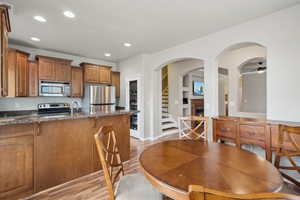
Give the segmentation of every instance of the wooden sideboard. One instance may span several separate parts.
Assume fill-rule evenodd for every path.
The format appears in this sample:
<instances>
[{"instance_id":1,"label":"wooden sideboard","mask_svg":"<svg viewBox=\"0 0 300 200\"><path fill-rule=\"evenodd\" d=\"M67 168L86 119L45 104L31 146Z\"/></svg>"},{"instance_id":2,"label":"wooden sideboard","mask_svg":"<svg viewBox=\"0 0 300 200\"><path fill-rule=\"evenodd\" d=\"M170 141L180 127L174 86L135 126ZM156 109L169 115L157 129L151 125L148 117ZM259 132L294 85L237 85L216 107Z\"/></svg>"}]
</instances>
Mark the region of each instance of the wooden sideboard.
<instances>
[{"instance_id":1,"label":"wooden sideboard","mask_svg":"<svg viewBox=\"0 0 300 200\"><path fill-rule=\"evenodd\" d=\"M222 141L227 141L236 144L240 149L243 144L251 144L259 146L266 150L266 159L272 162L272 152L275 151L278 145L277 144L280 124L289 125L290 122L281 122L262 120L249 118L229 117L217 117L213 119L213 142ZM300 125L296 123L290 123L291 125L296 126ZM300 143L300 136L295 139ZM287 148L289 148L289 144L287 144Z\"/></svg>"}]
</instances>

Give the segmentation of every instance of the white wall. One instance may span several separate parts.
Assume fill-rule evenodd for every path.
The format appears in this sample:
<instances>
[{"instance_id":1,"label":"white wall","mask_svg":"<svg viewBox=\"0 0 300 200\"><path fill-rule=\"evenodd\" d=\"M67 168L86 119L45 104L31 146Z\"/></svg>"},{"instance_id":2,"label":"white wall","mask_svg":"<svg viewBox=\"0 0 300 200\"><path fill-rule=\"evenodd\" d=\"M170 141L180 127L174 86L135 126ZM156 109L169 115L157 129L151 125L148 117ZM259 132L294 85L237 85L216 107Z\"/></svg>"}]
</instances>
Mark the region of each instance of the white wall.
<instances>
[{"instance_id":1,"label":"white wall","mask_svg":"<svg viewBox=\"0 0 300 200\"><path fill-rule=\"evenodd\" d=\"M260 57L266 57L268 49L264 47L252 44L252 45L232 50L226 51L219 56L217 60L219 67L228 69L229 75L228 73L229 83L228 81L229 87L229 116L245 116L246 114L240 112L247 112L244 110L242 111L241 98L240 89L241 91L240 75L240 71L239 67L244 63L250 59ZM252 110L267 110L265 109L255 108ZM251 112L251 117L255 116L255 112ZM259 116L266 113L266 112L261 113L257 112ZM266 107L266 101L262 104ZM253 85L257 87L257 84ZM263 84L262 87L266 87ZM248 83L253 83L252 81ZM258 107L263 105L261 104Z\"/></svg>"},{"instance_id":2,"label":"white wall","mask_svg":"<svg viewBox=\"0 0 300 200\"><path fill-rule=\"evenodd\" d=\"M148 55L145 61L144 72L147 77L145 80L145 90L149 98L145 98L145 121L150 125L145 132L145 137L150 137L154 138L160 135L159 126L159 82L159 68L180 58L196 58L203 59L205 63L205 116L214 116L218 115L218 67L216 59L223 50L235 44L245 42L255 42L266 46L268 50L267 59L268 63L267 84L267 118L273 120L300 121L299 112L300 114L300 93L298 92L298 82L300 71L298 58L300 50L300 28L299 24L300 14L300 4L293 7L279 11L267 16L256 19L240 25L235 26L199 39L195 40L158 52Z\"/></svg>"},{"instance_id":3,"label":"white wall","mask_svg":"<svg viewBox=\"0 0 300 200\"><path fill-rule=\"evenodd\" d=\"M16 97L18 98L0 98L0 112L3 111L26 110L36 110L37 108L37 104L42 103L72 103L70 102L74 99L73 98L61 97L57 97L53 98L49 97L32 97L20 98ZM72 65L75 66L80 66L78 65L82 62L96 63L95 64L112 66L112 70L114 71L118 71L118 67L117 67L116 63L82 57L67 54L50 51L25 47L17 45L9 45L10 48L12 48L20 50L25 52L30 53L30 60L34 60L36 55L40 55L66 59L73 60ZM81 99L77 98L76 99L81 105Z\"/></svg>"}]
</instances>

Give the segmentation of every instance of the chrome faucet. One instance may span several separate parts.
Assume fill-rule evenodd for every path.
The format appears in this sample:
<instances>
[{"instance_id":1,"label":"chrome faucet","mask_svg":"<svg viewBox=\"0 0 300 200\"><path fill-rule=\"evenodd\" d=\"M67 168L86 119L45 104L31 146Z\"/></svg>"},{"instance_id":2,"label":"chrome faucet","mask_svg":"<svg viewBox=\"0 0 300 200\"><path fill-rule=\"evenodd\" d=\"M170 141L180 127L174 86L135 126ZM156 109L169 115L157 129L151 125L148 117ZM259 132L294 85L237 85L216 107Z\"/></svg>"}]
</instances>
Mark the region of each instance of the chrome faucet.
<instances>
[{"instance_id":1,"label":"chrome faucet","mask_svg":"<svg viewBox=\"0 0 300 200\"><path fill-rule=\"evenodd\" d=\"M79 112L79 105L80 105L78 101L76 100L72 100L71 105L71 115L75 114L74 113L74 108L75 110L75 112Z\"/></svg>"}]
</instances>

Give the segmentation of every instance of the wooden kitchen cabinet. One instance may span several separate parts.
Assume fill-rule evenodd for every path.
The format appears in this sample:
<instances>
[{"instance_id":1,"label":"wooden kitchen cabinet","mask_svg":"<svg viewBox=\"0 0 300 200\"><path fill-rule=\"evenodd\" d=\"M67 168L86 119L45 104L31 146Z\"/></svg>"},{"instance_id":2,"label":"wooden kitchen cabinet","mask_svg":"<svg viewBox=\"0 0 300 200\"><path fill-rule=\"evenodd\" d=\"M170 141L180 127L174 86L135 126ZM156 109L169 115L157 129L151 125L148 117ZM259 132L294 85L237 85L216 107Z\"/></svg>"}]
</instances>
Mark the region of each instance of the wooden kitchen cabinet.
<instances>
[{"instance_id":1,"label":"wooden kitchen cabinet","mask_svg":"<svg viewBox=\"0 0 300 200\"><path fill-rule=\"evenodd\" d=\"M44 58L38 58L39 75L39 80L50 80L55 81L55 76L56 74L54 62L50 59Z\"/></svg>"},{"instance_id":2,"label":"wooden kitchen cabinet","mask_svg":"<svg viewBox=\"0 0 300 200\"><path fill-rule=\"evenodd\" d=\"M34 62L30 61L28 66L29 76L29 81L28 81L29 83L28 96L33 97L39 96L38 95L38 66L36 62Z\"/></svg>"},{"instance_id":3,"label":"wooden kitchen cabinet","mask_svg":"<svg viewBox=\"0 0 300 200\"><path fill-rule=\"evenodd\" d=\"M99 80L101 84L111 84L111 68L109 67L104 66L100 66L99 69Z\"/></svg>"},{"instance_id":4,"label":"wooden kitchen cabinet","mask_svg":"<svg viewBox=\"0 0 300 200\"><path fill-rule=\"evenodd\" d=\"M87 83L106 84L110 84L112 83L111 74L111 67L107 66L101 66L93 64L87 63L81 63L81 65L84 69L84 82Z\"/></svg>"},{"instance_id":5,"label":"wooden kitchen cabinet","mask_svg":"<svg viewBox=\"0 0 300 200\"><path fill-rule=\"evenodd\" d=\"M99 72L99 68L97 66L90 64L85 64L83 65L84 69L84 82L87 83L98 83L100 82L99 75L98 76Z\"/></svg>"},{"instance_id":6,"label":"wooden kitchen cabinet","mask_svg":"<svg viewBox=\"0 0 300 200\"><path fill-rule=\"evenodd\" d=\"M111 74L111 78L112 86L115 86L116 96L116 97L120 97L120 72L112 72Z\"/></svg>"},{"instance_id":7,"label":"wooden kitchen cabinet","mask_svg":"<svg viewBox=\"0 0 300 200\"><path fill-rule=\"evenodd\" d=\"M8 11L10 8L9 6L1 5L0 6L0 97L4 97L8 95L8 70L7 61L8 43L8 33L12 31L11 30Z\"/></svg>"},{"instance_id":8,"label":"wooden kitchen cabinet","mask_svg":"<svg viewBox=\"0 0 300 200\"><path fill-rule=\"evenodd\" d=\"M82 97L83 95L83 69L80 67L72 67L72 97Z\"/></svg>"},{"instance_id":9,"label":"wooden kitchen cabinet","mask_svg":"<svg viewBox=\"0 0 300 200\"><path fill-rule=\"evenodd\" d=\"M65 82L70 82L71 80L71 67L70 63L62 62L56 62L56 81Z\"/></svg>"},{"instance_id":10,"label":"wooden kitchen cabinet","mask_svg":"<svg viewBox=\"0 0 300 200\"><path fill-rule=\"evenodd\" d=\"M0 175L1 179L0 184L0 199L3 200L18 199L22 197L28 196L34 192L34 129L33 125L27 125L22 125L8 126L0 127Z\"/></svg>"},{"instance_id":11,"label":"wooden kitchen cabinet","mask_svg":"<svg viewBox=\"0 0 300 200\"><path fill-rule=\"evenodd\" d=\"M70 82L71 80L71 60L62 59L49 57L43 56L37 56L39 72L39 80L53 81L66 82Z\"/></svg>"},{"instance_id":12,"label":"wooden kitchen cabinet","mask_svg":"<svg viewBox=\"0 0 300 200\"><path fill-rule=\"evenodd\" d=\"M8 58L7 62L8 68L8 96L11 97L24 97L28 96L28 86L29 82L28 77L29 77L28 70L28 58L29 54L28 53L13 49L9 49L8 52Z\"/></svg>"}]
</instances>

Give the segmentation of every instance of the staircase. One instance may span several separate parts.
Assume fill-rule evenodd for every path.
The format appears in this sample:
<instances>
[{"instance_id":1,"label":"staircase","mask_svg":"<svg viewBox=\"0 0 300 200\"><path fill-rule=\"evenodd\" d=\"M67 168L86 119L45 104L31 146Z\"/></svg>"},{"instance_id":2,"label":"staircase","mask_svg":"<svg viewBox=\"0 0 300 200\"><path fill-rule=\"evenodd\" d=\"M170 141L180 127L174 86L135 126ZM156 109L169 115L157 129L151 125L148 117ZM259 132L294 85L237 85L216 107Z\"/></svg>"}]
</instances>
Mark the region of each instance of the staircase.
<instances>
[{"instance_id":1,"label":"staircase","mask_svg":"<svg viewBox=\"0 0 300 200\"><path fill-rule=\"evenodd\" d=\"M168 77L168 66L165 66L162 70L162 113L161 126L163 135L168 135L178 133L178 129L177 122L172 116L173 115L169 114L169 104Z\"/></svg>"}]
</instances>

